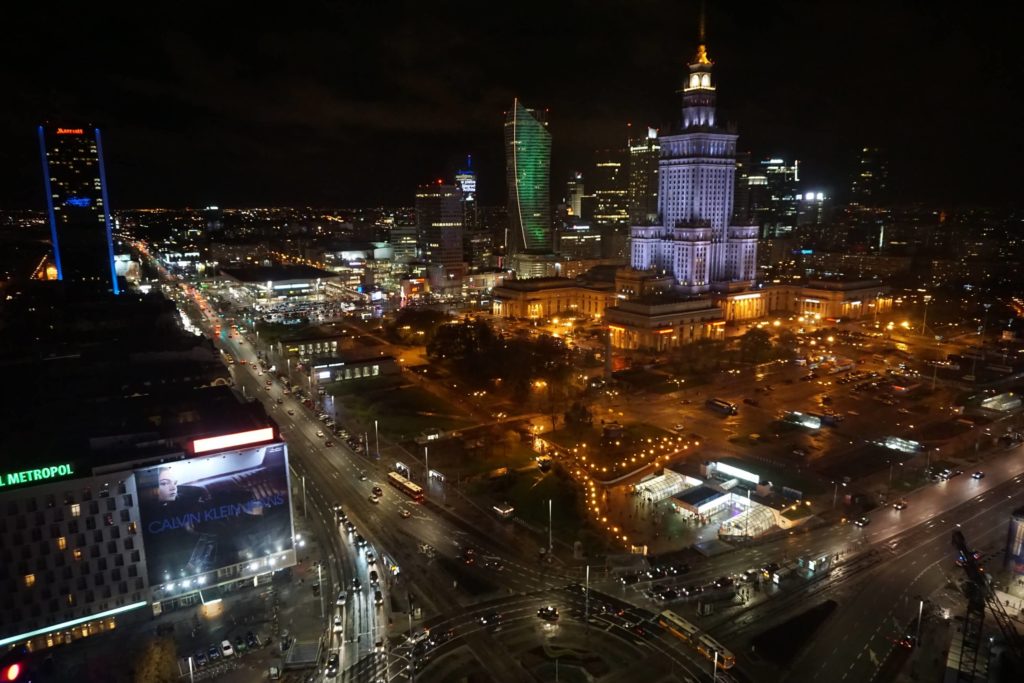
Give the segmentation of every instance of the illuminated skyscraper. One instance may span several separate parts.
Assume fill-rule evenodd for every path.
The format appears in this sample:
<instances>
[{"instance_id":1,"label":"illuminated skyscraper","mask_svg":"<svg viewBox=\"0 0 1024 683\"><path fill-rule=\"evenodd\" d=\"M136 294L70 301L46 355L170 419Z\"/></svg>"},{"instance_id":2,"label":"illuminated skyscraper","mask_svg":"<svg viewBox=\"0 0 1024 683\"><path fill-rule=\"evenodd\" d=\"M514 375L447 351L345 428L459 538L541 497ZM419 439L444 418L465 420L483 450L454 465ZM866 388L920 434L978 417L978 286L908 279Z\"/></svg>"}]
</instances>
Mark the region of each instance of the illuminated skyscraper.
<instances>
[{"instance_id":1,"label":"illuminated skyscraper","mask_svg":"<svg viewBox=\"0 0 1024 683\"><path fill-rule=\"evenodd\" d=\"M629 188L627 152L623 149L604 149L595 151L595 164L589 180L591 191L594 196L594 222L601 225L629 226Z\"/></svg>"},{"instance_id":2,"label":"illuminated skyscraper","mask_svg":"<svg viewBox=\"0 0 1024 683\"><path fill-rule=\"evenodd\" d=\"M712 65L703 40L703 20L698 50L689 67L689 74L683 88L682 129L679 133L660 137L658 225L634 225L631 230L631 265L638 270L654 269L673 274L681 290L691 293L702 293L714 289L729 289L751 283L756 277L757 226L732 226L737 135L722 129L716 123L716 88L712 79Z\"/></svg>"},{"instance_id":3,"label":"illuminated skyscraper","mask_svg":"<svg viewBox=\"0 0 1024 683\"><path fill-rule=\"evenodd\" d=\"M578 172L573 172L570 176L566 186L566 196L565 200L569 216L578 218L582 217L582 208L584 193L584 182L582 173Z\"/></svg>"},{"instance_id":4,"label":"illuminated skyscraper","mask_svg":"<svg viewBox=\"0 0 1024 683\"><path fill-rule=\"evenodd\" d=\"M851 184L851 202L866 207L876 208L884 205L887 199L888 171L887 160L884 150L874 147L864 147L861 151Z\"/></svg>"},{"instance_id":5,"label":"illuminated skyscraper","mask_svg":"<svg viewBox=\"0 0 1024 683\"><path fill-rule=\"evenodd\" d=\"M658 169L660 148L657 129L648 127L646 136L629 141L629 214L631 223L639 225L656 218L657 214L658 186Z\"/></svg>"},{"instance_id":6,"label":"illuminated skyscraper","mask_svg":"<svg viewBox=\"0 0 1024 683\"><path fill-rule=\"evenodd\" d=\"M476 230L478 226L477 187L477 180L475 172L472 168L472 156L467 156L466 170L459 170L455 176L455 184L461 192L464 212L463 222L465 230L470 231Z\"/></svg>"},{"instance_id":7,"label":"illuminated skyscraper","mask_svg":"<svg viewBox=\"0 0 1024 683\"><path fill-rule=\"evenodd\" d=\"M99 128L39 126L38 133L54 259L58 279L93 286L104 291L120 294L114 264L110 215Z\"/></svg>"},{"instance_id":8,"label":"illuminated skyscraper","mask_svg":"<svg viewBox=\"0 0 1024 683\"><path fill-rule=\"evenodd\" d=\"M463 210L462 191L454 185L446 185L439 181L434 184L419 186L416 195L416 219L420 242L423 247L423 256L427 261L444 267L444 274L447 279L460 279L464 271L463 258Z\"/></svg>"},{"instance_id":9,"label":"illuminated skyscraper","mask_svg":"<svg viewBox=\"0 0 1024 683\"><path fill-rule=\"evenodd\" d=\"M513 107L506 115L504 136L505 142L509 229L508 244L512 253L529 252L539 254L552 253L551 213L549 196L551 139L543 113L523 107L517 98Z\"/></svg>"}]
</instances>

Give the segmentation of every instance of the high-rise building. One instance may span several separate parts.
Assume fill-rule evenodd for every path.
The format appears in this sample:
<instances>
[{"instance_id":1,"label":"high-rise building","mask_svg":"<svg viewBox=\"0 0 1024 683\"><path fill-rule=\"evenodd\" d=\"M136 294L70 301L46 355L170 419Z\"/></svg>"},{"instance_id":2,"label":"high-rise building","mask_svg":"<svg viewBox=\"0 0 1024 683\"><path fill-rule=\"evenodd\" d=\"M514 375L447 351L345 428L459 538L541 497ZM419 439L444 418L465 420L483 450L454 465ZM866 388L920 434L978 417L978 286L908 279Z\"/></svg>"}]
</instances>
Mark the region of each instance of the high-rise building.
<instances>
[{"instance_id":1,"label":"high-rise building","mask_svg":"<svg viewBox=\"0 0 1024 683\"><path fill-rule=\"evenodd\" d=\"M794 230L797 224L797 215L803 195L799 188L799 161L795 161L791 164L780 158L771 158L752 165L747 178L748 204L749 220L759 226L763 238L784 237Z\"/></svg>"},{"instance_id":2,"label":"high-rise building","mask_svg":"<svg viewBox=\"0 0 1024 683\"><path fill-rule=\"evenodd\" d=\"M628 226L630 217L629 210L629 185L627 152L623 149L604 149L595 151L594 168L588 180L595 201L593 220L599 225Z\"/></svg>"},{"instance_id":3,"label":"high-rise building","mask_svg":"<svg viewBox=\"0 0 1024 683\"><path fill-rule=\"evenodd\" d=\"M851 183L851 203L873 208L882 206L888 200L888 169L887 158L883 149L875 147L863 147L860 153Z\"/></svg>"},{"instance_id":4,"label":"high-rise building","mask_svg":"<svg viewBox=\"0 0 1024 683\"><path fill-rule=\"evenodd\" d=\"M449 280L461 278L464 270L463 255L463 204L462 191L454 185L445 185L440 180L435 183L420 186L416 194L416 217L419 239L423 249L423 256L428 262L444 267L444 277Z\"/></svg>"},{"instance_id":5,"label":"high-rise building","mask_svg":"<svg viewBox=\"0 0 1024 683\"><path fill-rule=\"evenodd\" d=\"M648 126L646 136L629 141L629 169L628 173L629 195L629 216L631 224L638 225L657 220L658 180L658 163L660 148L657 129Z\"/></svg>"},{"instance_id":6,"label":"high-rise building","mask_svg":"<svg viewBox=\"0 0 1024 683\"><path fill-rule=\"evenodd\" d=\"M566 196L565 201L567 208L568 215L572 217L582 218L582 206L585 189L584 185L583 174L579 172L574 172L570 176L566 186Z\"/></svg>"},{"instance_id":7,"label":"high-rise building","mask_svg":"<svg viewBox=\"0 0 1024 683\"><path fill-rule=\"evenodd\" d=\"M38 134L57 279L91 286L117 295L120 291L115 271L110 214L100 132L98 128L50 126L38 126Z\"/></svg>"},{"instance_id":8,"label":"high-rise building","mask_svg":"<svg viewBox=\"0 0 1024 683\"><path fill-rule=\"evenodd\" d=\"M716 124L716 88L712 79L712 62L707 54L702 28L698 50L689 68L689 74L683 88L682 129L679 133L660 137L658 211L660 225L633 226L631 230L631 266L641 270L654 269L673 274L683 292L702 293L712 289L730 289L750 283L756 278L757 226L732 225L737 135L724 130Z\"/></svg>"},{"instance_id":9,"label":"high-rise building","mask_svg":"<svg viewBox=\"0 0 1024 683\"><path fill-rule=\"evenodd\" d=\"M557 248L558 254L564 258L577 260L596 259L601 257L602 235L586 223L573 220L561 225L556 232Z\"/></svg>"},{"instance_id":10,"label":"high-rise building","mask_svg":"<svg viewBox=\"0 0 1024 683\"><path fill-rule=\"evenodd\" d=\"M550 201L549 197L551 138L543 112L526 109L517 98L512 108L506 115L504 135L506 156L506 171L508 191L509 251L513 253L528 252L547 255L553 251Z\"/></svg>"},{"instance_id":11,"label":"high-rise building","mask_svg":"<svg viewBox=\"0 0 1024 683\"><path fill-rule=\"evenodd\" d=\"M797 226L819 226L828 222L830 217L831 199L824 191L807 191L802 193L798 193L799 199L796 220Z\"/></svg>"},{"instance_id":12,"label":"high-rise building","mask_svg":"<svg viewBox=\"0 0 1024 683\"><path fill-rule=\"evenodd\" d=\"M472 156L467 156L466 170L459 170L455 176L455 184L462 193L463 211L463 223L466 231L476 230L479 224L477 198L477 180L475 172L472 168Z\"/></svg>"}]
</instances>

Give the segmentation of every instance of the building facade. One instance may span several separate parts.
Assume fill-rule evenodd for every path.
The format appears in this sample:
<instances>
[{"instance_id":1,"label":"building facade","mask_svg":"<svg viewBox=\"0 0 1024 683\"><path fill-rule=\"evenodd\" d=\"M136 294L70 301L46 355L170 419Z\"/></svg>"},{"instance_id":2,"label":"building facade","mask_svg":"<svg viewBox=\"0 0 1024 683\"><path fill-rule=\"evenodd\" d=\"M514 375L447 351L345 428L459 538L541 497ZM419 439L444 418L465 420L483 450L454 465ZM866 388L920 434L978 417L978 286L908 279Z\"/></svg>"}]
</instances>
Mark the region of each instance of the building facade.
<instances>
[{"instance_id":1,"label":"building facade","mask_svg":"<svg viewBox=\"0 0 1024 683\"><path fill-rule=\"evenodd\" d=\"M640 225L657 221L658 205L658 172L660 149L657 129L648 127L645 137L629 140L629 168L628 173L629 195L629 218L632 225Z\"/></svg>"},{"instance_id":2,"label":"building facade","mask_svg":"<svg viewBox=\"0 0 1024 683\"><path fill-rule=\"evenodd\" d=\"M752 283L756 277L757 226L732 226L737 134L724 131L716 122L716 88L712 80L712 64L702 43L689 69L690 73L683 89L682 132L660 137L658 208L659 225L632 226L630 257L632 267L639 270L655 269L673 273L682 292L697 294L719 288Z\"/></svg>"},{"instance_id":3,"label":"building facade","mask_svg":"<svg viewBox=\"0 0 1024 683\"><path fill-rule=\"evenodd\" d=\"M549 192L550 171L551 137L543 112L526 109L517 98L506 116L504 132L506 160L506 175L508 191L508 217L509 225L508 246L510 253L525 252L548 253L552 251L552 230Z\"/></svg>"},{"instance_id":4,"label":"building facade","mask_svg":"<svg viewBox=\"0 0 1024 683\"><path fill-rule=\"evenodd\" d=\"M443 267L447 278L459 280L464 272L463 251L464 199L462 190L458 186L439 183L424 185L419 187L416 194L416 216L418 236L421 245L424 258L429 262Z\"/></svg>"},{"instance_id":5,"label":"building facade","mask_svg":"<svg viewBox=\"0 0 1024 683\"><path fill-rule=\"evenodd\" d=\"M581 314L596 318L603 316L607 307L612 306L615 300L614 285L599 283L586 284L564 278L549 277L524 280L507 280L492 290L493 312L494 316L527 319L540 319L560 315Z\"/></svg>"},{"instance_id":6,"label":"building facade","mask_svg":"<svg viewBox=\"0 0 1024 683\"><path fill-rule=\"evenodd\" d=\"M724 339L725 323L721 309L708 298L697 298L681 300L668 296L646 296L634 300L618 301L615 306L607 309L605 315L613 348L633 350L649 350L659 352L682 346L701 339Z\"/></svg>"},{"instance_id":7,"label":"building facade","mask_svg":"<svg viewBox=\"0 0 1024 683\"><path fill-rule=\"evenodd\" d=\"M295 565L286 445L274 442L274 428L267 427L245 432L207 436L182 443L160 440L164 445L44 462L34 469L0 473L0 547L6 559L0 566L0 647L24 643L32 650L44 649L124 627L124 622L157 615L171 608L200 602L199 592L259 583L274 571Z\"/></svg>"},{"instance_id":8,"label":"building facade","mask_svg":"<svg viewBox=\"0 0 1024 683\"><path fill-rule=\"evenodd\" d=\"M78 127L38 126L38 134L54 260L58 280L84 284L115 294L120 292L115 270L111 220L102 150L101 134L98 128Z\"/></svg>"},{"instance_id":9,"label":"building facade","mask_svg":"<svg viewBox=\"0 0 1024 683\"><path fill-rule=\"evenodd\" d=\"M568 215L571 217L582 218L582 207L585 188L583 174L579 172L575 172L570 175L566 185L566 194L565 201Z\"/></svg>"}]
</instances>

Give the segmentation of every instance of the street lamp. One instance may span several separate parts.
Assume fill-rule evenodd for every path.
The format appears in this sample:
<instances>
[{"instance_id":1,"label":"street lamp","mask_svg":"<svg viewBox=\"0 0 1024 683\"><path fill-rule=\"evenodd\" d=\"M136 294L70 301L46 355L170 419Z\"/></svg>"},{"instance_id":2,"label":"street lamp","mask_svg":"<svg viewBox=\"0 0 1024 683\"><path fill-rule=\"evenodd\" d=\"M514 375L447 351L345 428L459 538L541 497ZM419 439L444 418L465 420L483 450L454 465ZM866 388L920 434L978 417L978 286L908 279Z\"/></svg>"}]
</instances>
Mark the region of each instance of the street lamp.
<instances>
[{"instance_id":1,"label":"street lamp","mask_svg":"<svg viewBox=\"0 0 1024 683\"><path fill-rule=\"evenodd\" d=\"M924 336L925 334L927 317L928 305L932 297L926 294L923 298L924 300L924 309L922 325L921 331L921 335Z\"/></svg>"}]
</instances>

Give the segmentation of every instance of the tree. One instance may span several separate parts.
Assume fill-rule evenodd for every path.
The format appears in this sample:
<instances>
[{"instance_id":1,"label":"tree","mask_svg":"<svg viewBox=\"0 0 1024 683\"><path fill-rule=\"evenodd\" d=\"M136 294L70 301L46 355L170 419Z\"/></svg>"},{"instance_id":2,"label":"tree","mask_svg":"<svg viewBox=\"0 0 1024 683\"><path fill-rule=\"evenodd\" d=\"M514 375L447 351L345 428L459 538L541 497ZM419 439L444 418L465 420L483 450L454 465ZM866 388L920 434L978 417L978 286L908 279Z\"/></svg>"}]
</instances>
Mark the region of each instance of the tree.
<instances>
[{"instance_id":1,"label":"tree","mask_svg":"<svg viewBox=\"0 0 1024 683\"><path fill-rule=\"evenodd\" d=\"M565 413L565 421L567 426L591 426L593 418L591 412L580 402L576 400Z\"/></svg>"},{"instance_id":2,"label":"tree","mask_svg":"<svg viewBox=\"0 0 1024 683\"><path fill-rule=\"evenodd\" d=\"M740 349L741 357L744 361L753 362L764 362L770 358L773 349L772 342L772 336L767 332L760 329L754 328L745 333L740 339Z\"/></svg>"}]
</instances>

